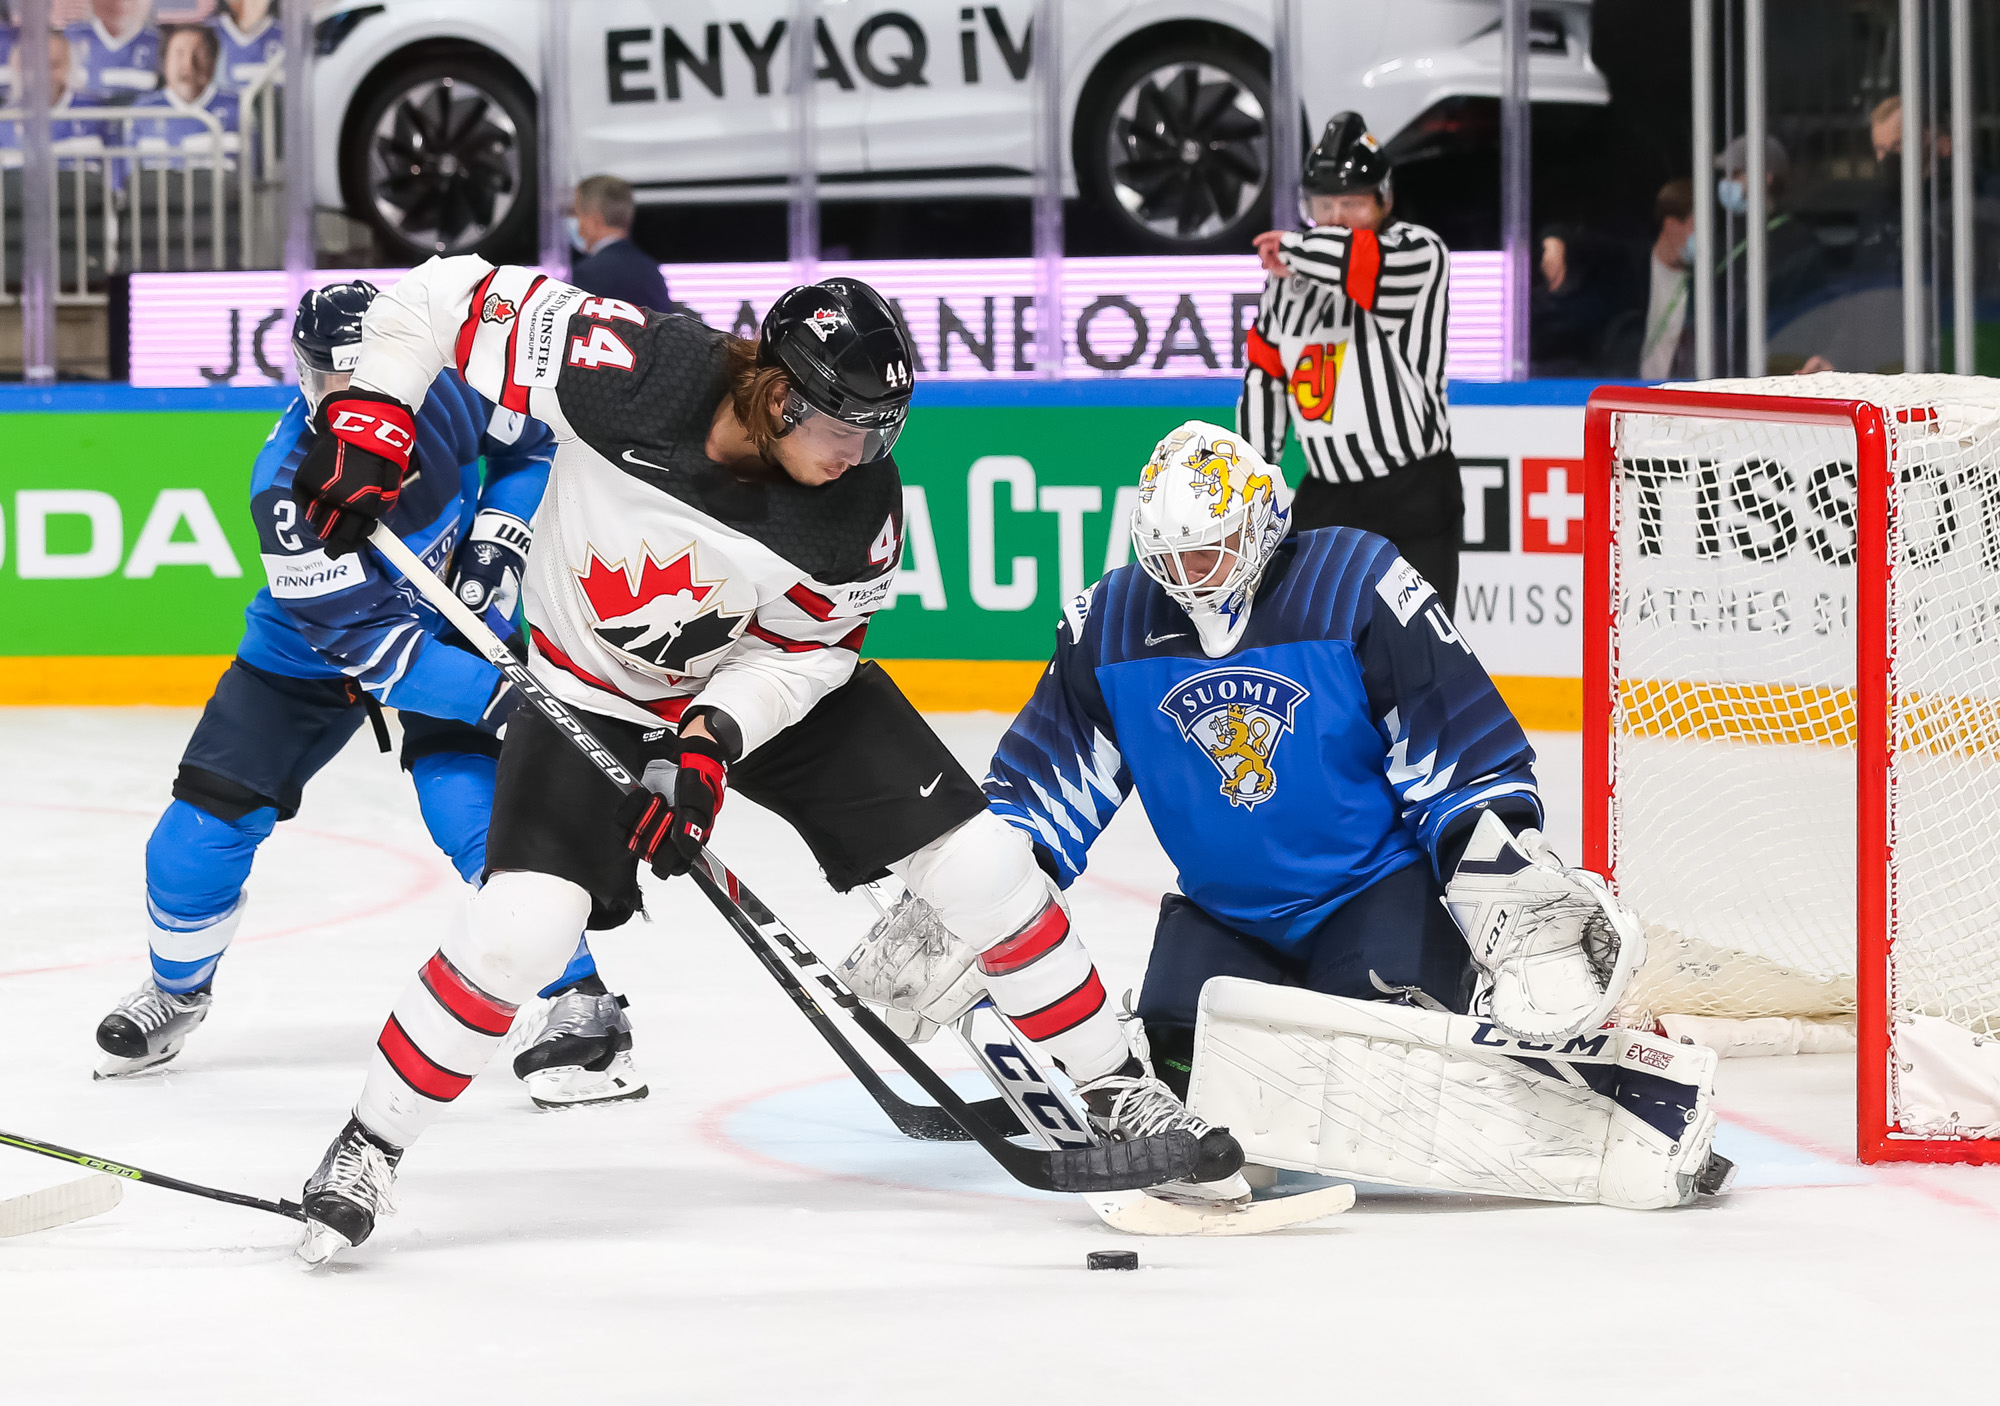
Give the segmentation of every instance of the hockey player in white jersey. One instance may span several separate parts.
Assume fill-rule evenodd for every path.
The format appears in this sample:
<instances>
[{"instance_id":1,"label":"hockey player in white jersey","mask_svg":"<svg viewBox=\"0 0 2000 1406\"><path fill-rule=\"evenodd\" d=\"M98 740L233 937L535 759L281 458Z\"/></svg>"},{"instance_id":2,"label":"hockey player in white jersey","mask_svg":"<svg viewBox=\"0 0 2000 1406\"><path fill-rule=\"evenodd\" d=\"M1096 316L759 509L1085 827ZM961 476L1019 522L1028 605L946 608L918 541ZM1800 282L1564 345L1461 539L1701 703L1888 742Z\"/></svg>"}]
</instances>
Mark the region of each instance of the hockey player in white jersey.
<instances>
[{"instance_id":1,"label":"hockey player in white jersey","mask_svg":"<svg viewBox=\"0 0 2000 1406\"><path fill-rule=\"evenodd\" d=\"M1540 841L1541 808L1528 741L1427 581L1384 538L1349 527L1291 534L1286 482L1243 438L1216 426L1191 421L1161 442L1143 471L1132 529L1137 565L1116 569L1069 605L1049 670L999 745L985 786L994 810L1033 838L1041 863L1066 888L1084 869L1091 844L1134 789L1177 871L1181 892L1165 897L1138 1007L1156 1065L1201 1114L1232 1127L1254 1161L1365 1178L1627 1205L1671 1205L1719 1184L1726 1165L1710 1166L1712 1053L1639 1032L1602 1031L1645 948L1638 923L1595 875L1562 866ZM1421 1173L1367 1153L1416 1139L1430 1151ZM1512 1134L1460 1165L1460 1154L1497 1129ZM1566 1157L1562 1176L1510 1173ZM1410 1050L1403 1080L1379 1076Z\"/></svg>"},{"instance_id":2,"label":"hockey player in white jersey","mask_svg":"<svg viewBox=\"0 0 2000 1406\"><path fill-rule=\"evenodd\" d=\"M1022 835L989 811L979 788L880 669L857 658L871 614L885 601L901 556L902 488L890 451L907 413L915 356L899 315L870 287L844 278L790 291L774 304L756 343L579 290L529 270L463 257L428 262L372 305L350 391L323 404L324 438L294 479L301 506L334 555L354 550L400 491L412 409L444 366L502 405L548 424L558 442L523 591L533 670L646 785L625 798L537 711L518 712L502 746L484 886L392 1010L352 1116L305 1187L308 1261L368 1238L404 1151L467 1086L507 1030L517 1005L561 968L577 927L615 927L639 908L638 861L665 877L685 872L708 840L728 789L738 789L795 826L837 890L894 872L973 948L996 1005L1077 1079L1101 1135L1120 1139L1187 1127L1199 1138L1198 1182L1231 1181L1242 1160L1233 1139L1198 1122L1131 1054L1096 973Z\"/></svg>"}]
</instances>

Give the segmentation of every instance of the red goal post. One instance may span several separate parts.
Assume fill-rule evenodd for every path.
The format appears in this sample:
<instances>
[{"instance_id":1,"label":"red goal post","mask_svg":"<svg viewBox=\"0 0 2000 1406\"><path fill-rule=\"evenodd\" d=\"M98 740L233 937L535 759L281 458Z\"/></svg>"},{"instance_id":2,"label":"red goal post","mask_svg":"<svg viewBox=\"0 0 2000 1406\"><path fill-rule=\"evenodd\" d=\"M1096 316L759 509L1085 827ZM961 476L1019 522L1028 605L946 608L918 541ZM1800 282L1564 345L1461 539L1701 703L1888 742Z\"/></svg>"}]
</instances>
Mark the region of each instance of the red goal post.
<instances>
[{"instance_id":1,"label":"red goal post","mask_svg":"<svg viewBox=\"0 0 2000 1406\"><path fill-rule=\"evenodd\" d=\"M1950 425L1975 422L2000 398L1944 377L1816 377L1813 396L1767 393L1778 379L1717 387L1599 388L1586 407L1583 756L1585 864L1620 884L1640 860L1660 867L1647 895L1630 895L1644 920L1680 904L1672 850L1719 843L1747 878L1706 898L1720 935L1696 935L1701 958L1681 967L1738 990L1713 1011L1742 1021L1762 1018L1760 969L1833 987L1846 979L1832 927L1773 935L1769 949L1744 953L1733 938L1788 926L1784 912L1759 927L1744 915L1764 896L1757 881L1783 892L1793 872L1767 858L1784 852L1771 831L1831 822L1852 835L1851 1004L1857 1053L1857 1152L1862 1161L2000 1162L2000 1113L1968 1126L1913 1086L1939 1068L1956 1080L1974 1066L1918 1050L1918 1035L1968 1039L1983 1078L1990 998L1986 958L1940 960L1911 937L1909 990L1898 988L1898 740L1930 770L1978 768L1981 787L2000 731L2000 697L1897 694L1898 644L1922 635L1896 613L1920 608L1925 582L1895 554L1906 497L1949 526L1936 529L1946 552L1961 525L1952 494L1978 470L1982 505L2000 497L1977 452L1950 457L1968 438L1940 437L1940 411L1925 395L1937 390ZM1851 674L1826 672L1831 649L1852 619ZM1989 522L1984 570L1966 590L1983 601L1992 578L1993 509L1981 507ZM1805 626L1801 580L1843 583L1813 595L1823 619ZM1811 556L1798 545L1806 497L1822 514ZM1807 904L1822 901L1831 887L1802 874L1796 884ZM1686 539L1688 499L1693 501L1693 550L1675 552L1673 515ZM1851 746L1853 777L1827 767ZM1851 548L1826 540L1851 523ZM1851 820L1834 791L1851 786ZM2000 1062L1994 1063L1994 1106L2000 1109ZM1796 651L1786 638L1825 635ZM1960 1009L1969 998L1982 1014L1972 1021ZM1959 879L1977 866L1954 858ZM1641 442L1623 453L1621 433Z\"/></svg>"}]
</instances>

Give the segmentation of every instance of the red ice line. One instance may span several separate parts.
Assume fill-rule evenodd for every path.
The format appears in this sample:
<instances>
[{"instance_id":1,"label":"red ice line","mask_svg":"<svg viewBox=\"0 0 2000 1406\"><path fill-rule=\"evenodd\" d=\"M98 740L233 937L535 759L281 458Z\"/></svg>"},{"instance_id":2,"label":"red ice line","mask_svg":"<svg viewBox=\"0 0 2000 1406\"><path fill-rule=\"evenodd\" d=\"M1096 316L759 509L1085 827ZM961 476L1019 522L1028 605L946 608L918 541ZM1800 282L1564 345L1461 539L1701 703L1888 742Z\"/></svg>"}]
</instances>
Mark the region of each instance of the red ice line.
<instances>
[{"instance_id":1,"label":"red ice line","mask_svg":"<svg viewBox=\"0 0 2000 1406\"><path fill-rule=\"evenodd\" d=\"M390 897L356 910L241 938L239 942L263 941L364 920L420 899L438 887L442 881L436 870L424 865L403 889ZM360 846L395 856L407 868L420 864L404 849L385 842L305 828L292 828L289 833ZM73 971L144 959L143 949L132 954L44 967L0 971L0 979ZM137 809L36 803L15 803L13 808L104 815L137 816L143 818L151 813Z\"/></svg>"}]
</instances>

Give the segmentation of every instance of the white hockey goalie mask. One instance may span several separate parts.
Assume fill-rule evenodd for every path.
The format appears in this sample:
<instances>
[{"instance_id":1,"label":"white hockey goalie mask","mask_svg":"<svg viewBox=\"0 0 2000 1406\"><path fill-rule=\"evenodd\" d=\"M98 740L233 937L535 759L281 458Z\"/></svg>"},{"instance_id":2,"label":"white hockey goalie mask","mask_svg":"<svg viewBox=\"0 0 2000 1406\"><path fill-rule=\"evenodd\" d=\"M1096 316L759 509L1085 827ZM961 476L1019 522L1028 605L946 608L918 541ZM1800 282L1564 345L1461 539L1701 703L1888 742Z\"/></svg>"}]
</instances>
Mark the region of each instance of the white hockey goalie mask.
<instances>
[{"instance_id":1,"label":"white hockey goalie mask","mask_svg":"<svg viewBox=\"0 0 2000 1406\"><path fill-rule=\"evenodd\" d=\"M1190 420L1164 438L1143 470L1132 525L1134 553L1141 567L1189 614L1205 654L1216 659L1233 649L1247 626L1254 594L1272 554L1289 529L1292 495L1280 471L1269 465L1240 436L1212 424Z\"/></svg>"}]
</instances>

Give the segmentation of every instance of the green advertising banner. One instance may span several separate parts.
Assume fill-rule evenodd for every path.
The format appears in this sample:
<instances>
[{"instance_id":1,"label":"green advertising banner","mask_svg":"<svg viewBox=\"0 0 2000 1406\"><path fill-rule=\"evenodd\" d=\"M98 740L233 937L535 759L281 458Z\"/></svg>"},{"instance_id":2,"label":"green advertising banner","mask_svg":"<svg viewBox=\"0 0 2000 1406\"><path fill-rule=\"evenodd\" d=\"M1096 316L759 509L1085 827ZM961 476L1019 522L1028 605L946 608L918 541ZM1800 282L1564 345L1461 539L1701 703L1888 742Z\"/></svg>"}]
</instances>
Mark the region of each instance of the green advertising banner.
<instances>
[{"instance_id":1,"label":"green advertising banner","mask_svg":"<svg viewBox=\"0 0 2000 1406\"><path fill-rule=\"evenodd\" d=\"M273 409L0 412L0 656L226 655L235 648L244 606L264 581L246 500L251 465L278 412ZM897 592L868 634L869 653L886 658L1028 660L1046 657L1062 600L1126 558L1124 523L1141 465L1159 437L1197 412L1227 419L1227 406L920 406L896 450L906 483L909 528Z\"/></svg>"}]
</instances>

